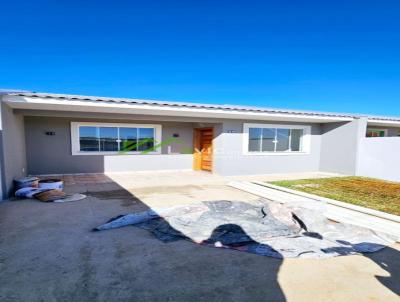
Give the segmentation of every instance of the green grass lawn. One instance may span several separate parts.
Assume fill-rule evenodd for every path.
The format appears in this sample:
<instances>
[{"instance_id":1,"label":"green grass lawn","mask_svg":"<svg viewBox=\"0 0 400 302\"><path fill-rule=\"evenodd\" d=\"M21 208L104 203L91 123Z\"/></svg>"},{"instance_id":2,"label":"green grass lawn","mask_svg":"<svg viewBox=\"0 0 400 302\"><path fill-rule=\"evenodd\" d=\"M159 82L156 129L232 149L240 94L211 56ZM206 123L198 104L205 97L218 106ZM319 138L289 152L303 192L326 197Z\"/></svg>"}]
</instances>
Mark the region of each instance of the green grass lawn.
<instances>
[{"instance_id":1,"label":"green grass lawn","mask_svg":"<svg viewBox=\"0 0 400 302\"><path fill-rule=\"evenodd\" d=\"M268 183L316 195L365 207L397 215L400 215L400 183L391 182L368 178L360 177L333 177L335 178L308 179L289 181L276 181Z\"/></svg>"}]
</instances>

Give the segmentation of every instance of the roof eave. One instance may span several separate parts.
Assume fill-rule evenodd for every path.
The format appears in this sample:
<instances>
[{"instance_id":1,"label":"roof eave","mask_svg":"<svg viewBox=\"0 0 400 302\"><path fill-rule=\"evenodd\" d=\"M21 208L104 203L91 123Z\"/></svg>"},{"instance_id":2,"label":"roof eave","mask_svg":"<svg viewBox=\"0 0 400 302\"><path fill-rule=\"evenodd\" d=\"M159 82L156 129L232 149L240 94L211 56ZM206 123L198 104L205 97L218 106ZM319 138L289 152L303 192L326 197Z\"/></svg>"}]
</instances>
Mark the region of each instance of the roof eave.
<instances>
[{"instance_id":1,"label":"roof eave","mask_svg":"<svg viewBox=\"0 0 400 302\"><path fill-rule=\"evenodd\" d=\"M352 121L354 117L344 116L330 116L325 114L297 113L286 113L234 110L230 109L185 107L177 106L168 106L156 104L143 104L115 102L75 99L64 99L44 97L32 97L12 95L3 96L3 101L13 108L20 109L46 110L67 111L92 112L134 114L140 114L160 116L175 116L198 117L214 118L237 119L281 121L319 123Z\"/></svg>"},{"instance_id":2,"label":"roof eave","mask_svg":"<svg viewBox=\"0 0 400 302\"><path fill-rule=\"evenodd\" d=\"M367 120L368 126L390 127L400 127L400 120L383 119L375 118L370 118Z\"/></svg>"}]
</instances>

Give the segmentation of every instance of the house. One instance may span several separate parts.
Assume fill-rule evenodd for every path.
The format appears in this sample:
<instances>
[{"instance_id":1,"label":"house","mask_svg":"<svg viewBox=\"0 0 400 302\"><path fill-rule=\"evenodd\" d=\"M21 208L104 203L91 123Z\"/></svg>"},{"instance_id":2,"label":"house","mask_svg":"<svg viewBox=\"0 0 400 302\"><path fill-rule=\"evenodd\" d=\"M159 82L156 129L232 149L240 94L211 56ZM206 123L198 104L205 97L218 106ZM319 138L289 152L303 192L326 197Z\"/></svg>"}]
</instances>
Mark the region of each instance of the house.
<instances>
[{"instance_id":1,"label":"house","mask_svg":"<svg viewBox=\"0 0 400 302\"><path fill-rule=\"evenodd\" d=\"M146 100L25 92L2 92L1 97L1 180L2 197L8 196L12 189L13 179L27 175L88 173L153 170L181 170L188 169L203 170L222 175L236 175L319 171L368 176L400 181L400 136L400 118L384 117L238 106L169 102Z\"/></svg>"}]
</instances>

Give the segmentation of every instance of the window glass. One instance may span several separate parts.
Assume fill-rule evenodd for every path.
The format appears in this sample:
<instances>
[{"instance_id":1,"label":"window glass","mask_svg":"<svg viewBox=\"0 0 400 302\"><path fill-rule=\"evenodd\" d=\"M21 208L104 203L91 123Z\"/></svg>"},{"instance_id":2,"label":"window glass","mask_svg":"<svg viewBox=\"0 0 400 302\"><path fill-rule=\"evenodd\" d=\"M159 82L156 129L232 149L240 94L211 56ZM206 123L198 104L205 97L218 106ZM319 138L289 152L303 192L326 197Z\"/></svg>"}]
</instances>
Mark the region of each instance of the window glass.
<instances>
[{"instance_id":1,"label":"window glass","mask_svg":"<svg viewBox=\"0 0 400 302\"><path fill-rule=\"evenodd\" d=\"M138 151L150 151L150 149L154 148L155 142L155 138L154 129L152 128L139 128L138 131Z\"/></svg>"},{"instance_id":2,"label":"window glass","mask_svg":"<svg viewBox=\"0 0 400 302\"><path fill-rule=\"evenodd\" d=\"M302 151L302 138L304 134L304 129L273 128L249 128L248 131L249 136L248 147L248 152L297 152Z\"/></svg>"},{"instance_id":3,"label":"window glass","mask_svg":"<svg viewBox=\"0 0 400 302\"><path fill-rule=\"evenodd\" d=\"M88 126L78 126L79 146L79 151L88 152L116 152L121 151L126 152L157 151L154 149L156 144L155 137L155 128L138 128L133 125L133 127L123 127L103 125L99 124L100 125Z\"/></svg>"},{"instance_id":4,"label":"window glass","mask_svg":"<svg viewBox=\"0 0 400 302\"><path fill-rule=\"evenodd\" d=\"M137 151L137 135L138 129L136 128L129 128L121 127L119 131L120 143L120 150L123 151L127 152L132 151Z\"/></svg>"},{"instance_id":5,"label":"window glass","mask_svg":"<svg viewBox=\"0 0 400 302\"><path fill-rule=\"evenodd\" d=\"M80 150L81 151L99 151L99 142L98 131L97 127L84 126L80 126L79 129Z\"/></svg>"},{"instance_id":6,"label":"window glass","mask_svg":"<svg viewBox=\"0 0 400 302\"><path fill-rule=\"evenodd\" d=\"M267 152L271 152L275 151L275 143L276 129L272 128L263 128L262 131L262 151Z\"/></svg>"},{"instance_id":7,"label":"window glass","mask_svg":"<svg viewBox=\"0 0 400 302\"><path fill-rule=\"evenodd\" d=\"M118 151L118 128L116 127L99 127L100 147L100 151Z\"/></svg>"},{"instance_id":8,"label":"window glass","mask_svg":"<svg viewBox=\"0 0 400 302\"><path fill-rule=\"evenodd\" d=\"M250 128L249 131L249 143L248 147L249 152L260 152L261 150L260 145L261 147L261 139L262 129L260 128Z\"/></svg>"},{"instance_id":9,"label":"window glass","mask_svg":"<svg viewBox=\"0 0 400 302\"><path fill-rule=\"evenodd\" d=\"M289 141L290 137L290 129L277 129L277 134L276 151L281 152L290 150L290 145Z\"/></svg>"},{"instance_id":10,"label":"window glass","mask_svg":"<svg viewBox=\"0 0 400 302\"><path fill-rule=\"evenodd\" d=\"M301 139L303 135L303 130L301 129L292 129L291 132L291 151L300 151L301 149Z\"/></svg>"}]
</instances>

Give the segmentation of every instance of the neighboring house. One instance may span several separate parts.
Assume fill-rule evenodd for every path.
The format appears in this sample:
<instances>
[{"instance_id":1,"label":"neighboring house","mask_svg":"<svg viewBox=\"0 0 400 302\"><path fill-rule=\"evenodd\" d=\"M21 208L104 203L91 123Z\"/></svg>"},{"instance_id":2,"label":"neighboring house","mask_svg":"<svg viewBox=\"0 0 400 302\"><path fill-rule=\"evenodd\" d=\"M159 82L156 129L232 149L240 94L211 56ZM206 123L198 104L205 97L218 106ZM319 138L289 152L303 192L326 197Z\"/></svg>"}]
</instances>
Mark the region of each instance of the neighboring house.
<instances>
[{"instance_id":1,"label":"neighboring house","mask_svg":"<svg viewBox=\"0 0 400 302\"><path fill-rule=\"evenodd\" d=\"M13 179L27 175L88 173L153 170L198 169L222 175L234 175L303 172L317 171L370 176L400 181L400 139L399 134L400 118L382 117L250 107L171 102L40 93L3 92L1 96L1 171L2 195L6 196L11 192Z\"/></svg>"},{"instance_id":2,"label":"neighboring house","mask_svg":"<svg viewBox=\"0 0 400 302\"><path fill-rule=\"evenodd\" d=\"M390 127L382 128L375 128L367 127L367 137L389 137L400 136L400 132L399 128Z\"/></svg>"}]
</instances>

